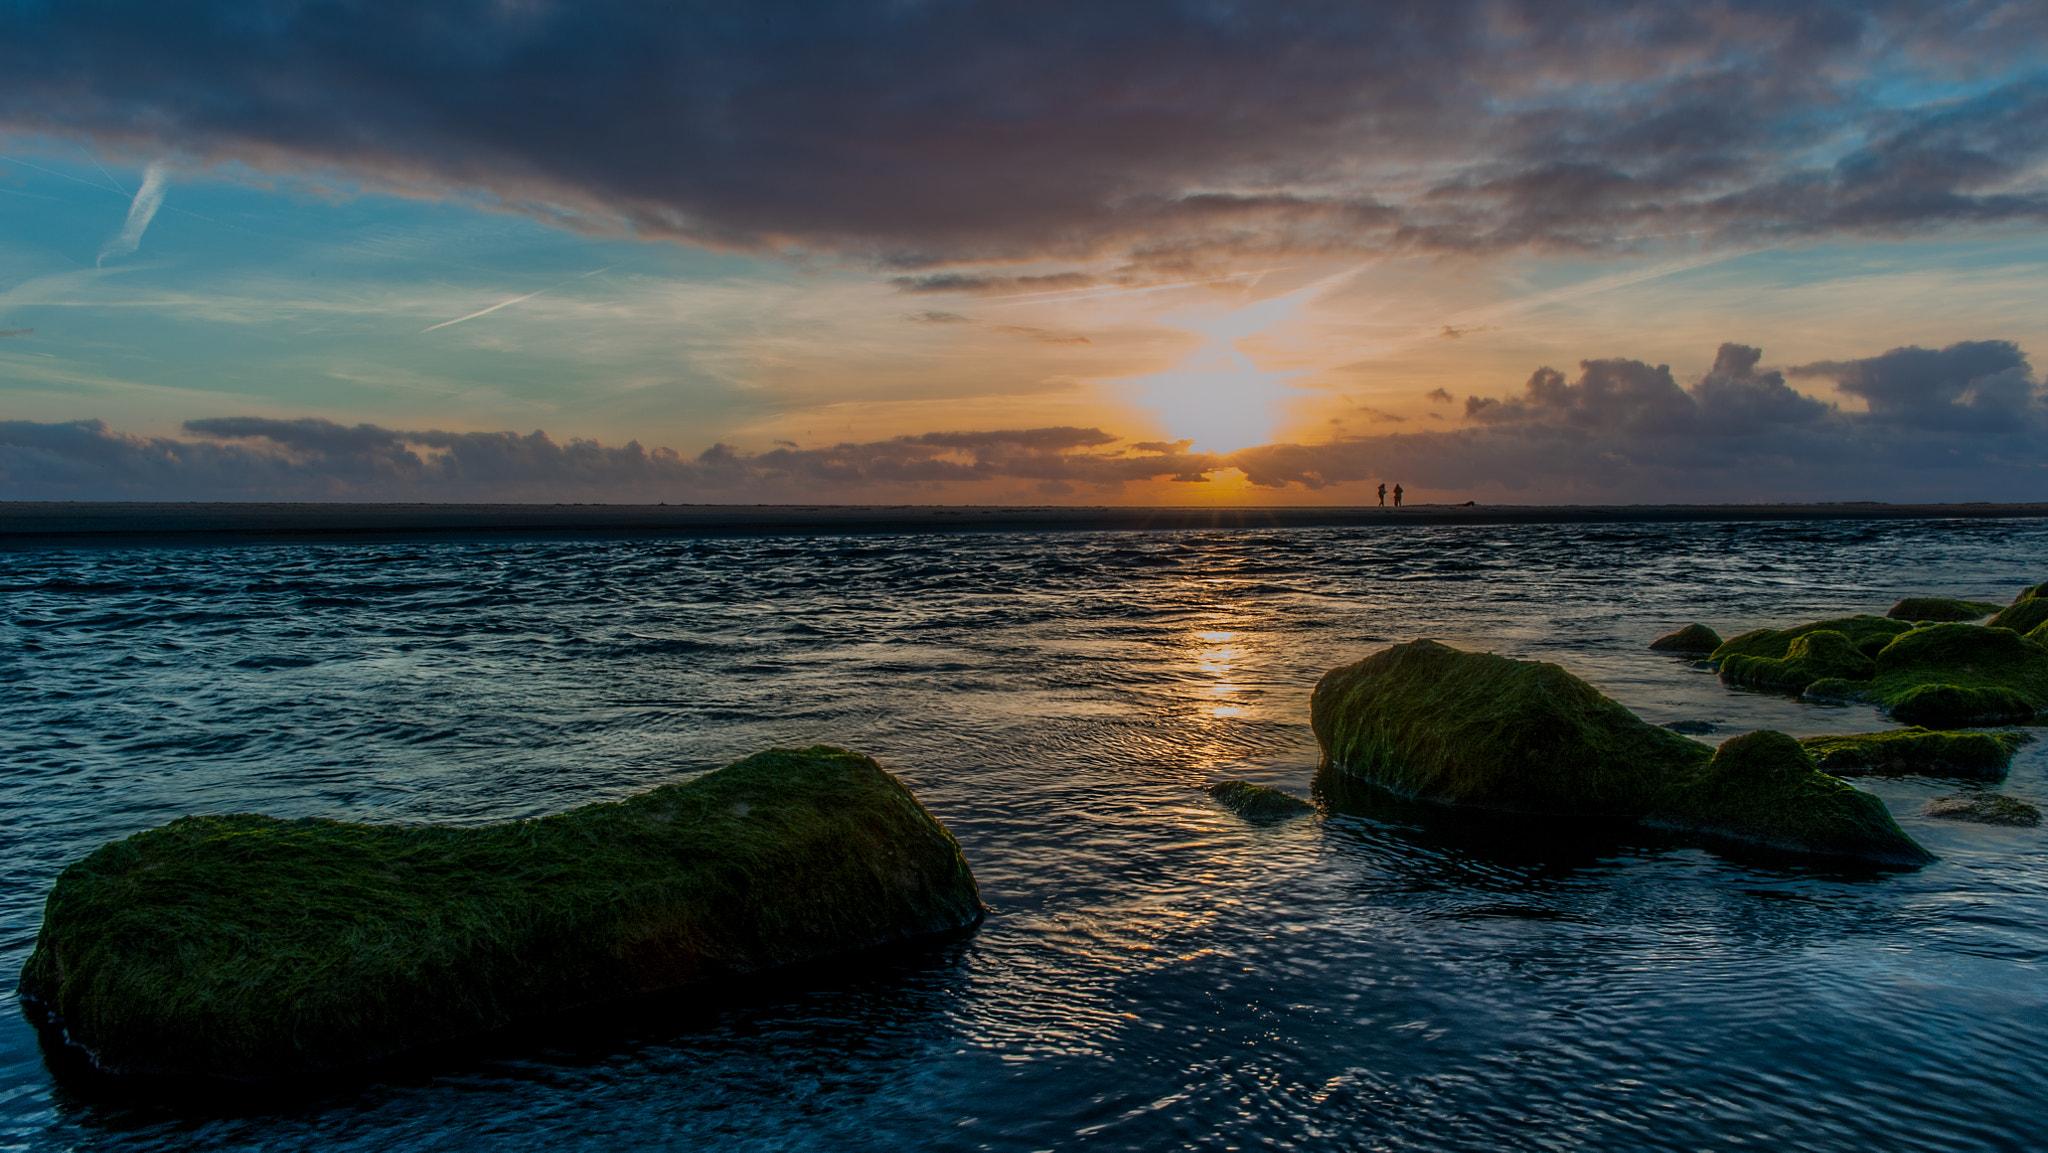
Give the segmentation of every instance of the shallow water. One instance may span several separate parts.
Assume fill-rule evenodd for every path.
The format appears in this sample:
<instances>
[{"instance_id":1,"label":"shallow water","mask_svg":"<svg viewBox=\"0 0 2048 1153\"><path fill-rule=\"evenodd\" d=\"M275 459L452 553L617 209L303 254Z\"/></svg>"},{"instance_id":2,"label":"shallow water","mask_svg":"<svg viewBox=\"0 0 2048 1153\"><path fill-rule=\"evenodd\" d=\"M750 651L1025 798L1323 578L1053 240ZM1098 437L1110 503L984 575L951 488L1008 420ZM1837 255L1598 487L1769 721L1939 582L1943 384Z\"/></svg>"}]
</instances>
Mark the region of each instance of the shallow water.
<instances>
[{"instance_id":1,"label":"shallow water","mask_svg":"<svg viewBox=\"0 0 2048 1153\"><path fill-rule=\"evenodd\" d=\"M1255 827L1210 803L1200 786L1232 775L1307 793L1317 760L1307 696L1320 672L1412 636L1564 663L1653 721L1710 720L1724 736L1766 725L1801 735L1883 728L1872 712L1739 691L1644 645L1690 619L1734 631L1887 607L1906 592L2001 600L2048 575L2048 525L2026 521L1287 530L667 541L519 541L0 551L9 706L0 722L0 971L19 971L55 872L102 842L195 811L468 823L535 815L668 782L772 745L843 744L880 757L958 834L993 912L974 936L935 949L525 1030L305 1096L147 1100L49 1069L10 992L0 1009L0 1149L463 1148L502 1138L566 1150L711 1145L721 1149L1358 1148L1391 1149L2026 1148L2047 1095L2048 832L1927 821L1918 808L1953 781L1863 781L1940 860L1914 873L1852 871L1641 835L1550 845L1413 807L1365 803L1330 816ZM2003 792L2048 804L2048 741L2023 748Z\"/></svg>"}]
</instances>

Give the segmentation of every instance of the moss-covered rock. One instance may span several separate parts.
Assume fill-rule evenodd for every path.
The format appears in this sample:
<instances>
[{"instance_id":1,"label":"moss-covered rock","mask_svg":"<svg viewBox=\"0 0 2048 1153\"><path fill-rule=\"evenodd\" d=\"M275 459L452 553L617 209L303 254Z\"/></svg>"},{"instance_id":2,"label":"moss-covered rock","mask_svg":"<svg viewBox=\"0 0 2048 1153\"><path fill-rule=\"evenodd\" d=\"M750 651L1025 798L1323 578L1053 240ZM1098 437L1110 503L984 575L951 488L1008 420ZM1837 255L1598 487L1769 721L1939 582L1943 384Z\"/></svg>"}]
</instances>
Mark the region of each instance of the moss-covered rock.
<instances>
[{"instance_id":1,"label":"moss-covered rock","mask_svg":"<svg viewBox=\"0 0 2048 1153\"><path fill-rule=\"evenodd\" d=\"M2048 595L2048 583L2027 586L2023 588L2015 599L2015 604L2028 599Z\"/></svg>"},{"instance_id":2,"label":"moss-covered rock","mask_svg":"<svg viewBox=\"0 0 2048 1153\"><path fill-rule=\"evenodd\" d=\"M2028 721L2048 700L2048 650L2008 630L1960 624L1938 624L1915 629L1896 638L1876 656L1877 673L1869 683L1868 697L1900 721L1941 729Z\"/></svg>"},{"instance_id":3,"label":"moss-covered rock","mask_svg":"<svg viewBox=\"0 0 2048 1153\"><path fill-rule=\"evenodd\" d=\"M1962 622L1975 621L2001 611L2001 606L1987 603L1934 597L1909 597L1901 600L1885 614L1891 619L1910 622Z\"/></svg>"},{"instance_id":4,"label":"moss-covered rock","mask_svg":"<svg viewBox=\"0 0 2048 1153\"><path fill-rule=\"evenodd\" d=\"M1781 659L1732 654L1722 660L1718 674L1724 683L1800 691L1817 680L1832 679L1855 681L1867 680L1876 674L1874 659L1860 652L1844 634L1827 629L1800 634L1789 643L1786 656Z\"/></svg>"},{"instance_id":5,"label":"moss-covered rock","mask_svg":"<svg viewBox=\"0 0 2048 1153\"><path fill-rule=\"evenodd\" d=\"M1878 733L1804 738L1800 741L1821 771L1838 777L1921 774L1985 780L2003 779L2010 766L2014 749L2032 738L2024 733L1944 732L1915 727Z\"/></svg>"},{"instance_id":6,"label":"moss-covered rock","mask_svg":"<svg viewBox=\"0 0 2048 1153\"><path fill-rule=\"evenodd\" d=\"M1880 799L1819 771L1800 743L1782 732L1761 730L1730 739L1722 745L1708 765L1671 790L1659 807L1644 818L1646 824L1740 839L1785 850L1852 857L1898 864L1921 864L1934 858L1899 828Z\"/></svg>"},{"instance_id":7,"label":"moss-covered rock","mask_svg":"<svg viewBox=\"0 0 2048 1153\"><path fill-rule=\"evenodd\" d=\"M1316 810L1311 803L1274 788L1256 785L1240 780L1228 780L1210 786L1207 791L1211 797L1240 815L1252 820L1268 820L1308 814Z\"/></svg>"},{"instance_id":8,"label":"moss-covered rock","mask_svg":"<svg viewBox=\"0 0 2048 1153\"><path fill-rule=\"evenodd\" d=\"M1930 799L1924 807L1924 815L1937 819L1963 820L1986 824L2029 827L2038 826L2042 820L2040 810L2032 804L1999 794L1978 792L1960 792Z\"/></svg>"},{"instance_id":9,"label":"moss-covered rock","mask_svg":"<svg viewBox=\"0 0 2048 1153\"><path fill-rule=\"evenodd\" d=\"M1420 639L1324 674L1311 699L1311 718L1329 769L1409 799L1511 812L1626 818L1790 849L1897 863L1918 863L1929 856L1892 822L1880 801L1818 771L1797 742L1780 734L1739 738L1718 752L1646 722L1556 665L1465 652Z\"/></svg>"},{"instance_id":10,"label":"moss-covered rock","mask_svg":"<svg viewBox=\"0 0 2048 1153\"><path fill-rule=\"evenodd\" d=\"M1722 638L1712 629L1694 622L1677 631L1658 638L1648 646L1654 651L1694 654L1709 654L1722 645Z\"/></svg>"},{"instance_id":11,"label":"moss-covered rock","mask_svg":"<svg viewBox=\"0 0 2048 1153\"><path fill-rule=\"evenodd\" d=\"M1310 699L1312 725L1327 757L1345 773L1411 799L1521 812L1638 816L1655 805L1671 773L1706 762L1711 753L1699 743L1647 723L1557 665L1463 652L1428 639L1391 647L1362 661L1325 673Z\"/></svg>"},{"instance_id":12,"label":"moss-covered rock","mask_svg":"<svg viewBox=\"0 0 2048 1153\"><path fill-rule=\"evenodd\" d=\"M1778 659L1785 658L1792 642L1800 636L1817 631L1829 631L1843 634L1862 653L1873 656L1893 639L1914 627L1908 623L1870 614L1809 623L1782 630L1764 629L1753 630L1726 641L1710 655L1717 663L1733 655Z\"/></svg>"},{"instance_id":13,"label":"moss-covered rock","mask_svg":"<svg viewBox=\"0 0 2048 1153\"><path fill-rule=\"evenodd\" d=\"M982 916L976 886L955 840L905 788L868 757L825 746L764 752L692 781L539 819L472 828L375 825L243 815L188 817L104 846L60 874L20 985L24 1008L107 1071L261 1078L328 1069L495 1027L512 1019L965 928Z\"/></svg>"},{"instance_id":14,"label":"moss-covered rock","mask_svg":"<svg viewBox=\"0 0 2048 1153\"><path fill-rule=\"evenodd\" d=\"M2010 607L2001 610L1986 623L1990 627L2007 629L2025 635L2048 623L2048 597L2038 596L2021 600Z\"/></svg>"}]
</instances>

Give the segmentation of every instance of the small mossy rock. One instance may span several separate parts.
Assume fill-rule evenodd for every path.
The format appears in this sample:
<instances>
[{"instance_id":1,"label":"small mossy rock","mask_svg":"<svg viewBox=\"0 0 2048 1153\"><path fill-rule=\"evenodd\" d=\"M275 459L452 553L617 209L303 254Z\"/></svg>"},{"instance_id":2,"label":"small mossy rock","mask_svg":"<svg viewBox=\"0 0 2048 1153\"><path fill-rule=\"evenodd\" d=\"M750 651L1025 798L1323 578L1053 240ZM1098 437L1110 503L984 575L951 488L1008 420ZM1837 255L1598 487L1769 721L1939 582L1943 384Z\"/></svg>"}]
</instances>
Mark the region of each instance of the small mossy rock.
<instances>
[{"instance_id":1,"label":"small mossy rock","mask_svg":"<svg viewBox=\"0 0 2048 1153\"><path fill-rule=\"evenodd\" d=\"M1693 654L1709 654L1722 645L1722 638L1712 629L1694 622L1677 631L1659 638L1651 643L1650 649L1654 651Z\"/></svg>"},{"instance_id":2,"label":"small mossy rock","mask_svg":"<svg viewBox=\"0 0 2048 1153\"><path fill-rule=\"evenodd\" d=\"M1872 656L1895 638L1913 628L1910 623L1873 615L1858 616L1814 622L1783 630L1757 629L1730 639L1714 650L1710 657L1718 663L1733 655L1781 659L1786 657L1792 641L1805 634L1820 631L1841 633L1861 652Z\"/></svg>"},{"instance_id":3,"label":"small mossy rock","mask_svg":"<svg viewBox=\"0 0 2048 1153\"><path fill-rule=\"evenodd\" d=\"M1718 676L1724 683L1799 691L1816 681L1827 679L1858 681L1870 679L1876 672L1876 662L1856 648L1845 634L1829 630L1819 630L1798 635L1789 643L1786 658L1778 659L1732 654L1722 661Z\"/></svg>"},{"instance_id":4,"label":"small mossy rock","mask_svg":"<svg viewBox=\"0 0 2048 1153\"><path fill-rule=\"evenodd\" d=\"M2041 819L2040 810L2034 805L2001 794L1977 792L1962 792L1929 799L1923 810L1924 815L1932 818L1969 821L1986 824L2027 827L2039 826Z\"/></svg>"},{"instance_id":5,"label":"small mossy rock","mask_svg":"<svg viewBox=\"0 0 2048 1153\"><path fill-rule=\"evenodd\" d=\"M976 886L953 836L871 758L826 746L760 753L694 780L544 818L468 828L358 824L249 815L187 817L106 845L62 871L48 899L42 929L19 982L24 1008L108 1072L257 1079L322 1071L493 1028L515 1019L970 927L983 915Z\"/></svg>"},{"instance_id":6,"label":"small mossy rock","mask_svg":"<svg viewBox=\"0 0 2048 1153\"><path fill-rule=\"evenodd\" d=\"M2031 720L2036 710L2027 698L2012 690L1998 687L1983 688L1941 684L1914 686L1884 699L1888 714L1900 722L1920 726L1964 726L2015 723Z\"/></svg>"},{"instance_id":7,"label":"small mossy rock","mask_svg":"<svg viewBox=\"0 0 2048 1153\"><path fill-rule=\"evenodd\" d=\"M2026 639L2038 645L2048 648L2048 622L2036 627L2024 634Z\"/></svg>"},{"instance_id":8,"label":"small mossy rock","mask_svg":"<svg viewBox=\"0 0 2048 1153\"><path fill-rule=\"evenodd\" d=\"M1209 786L1208 795L1245 818L1256 820L1276 819L1312 813L1316 809L1311 803L1274 788L1256 785L1240 780L1229 780Z\"/></svg>"},{"instance_id":9,"label":"small mossy rock","mask_svg":"<svg viewBox=\"0 0 2048 1153\"><path fill-rule=\"evenodd\" d=\"M1979 620L2001 611L2001 605L1945 598L1921 597L1909 597L1901 600L1885 614L1891 619L1910 622L1965 622Z\"/></svg>"},{"instance_id":10,"label":"small mossy rock","mask_svg":"<svg viewBox=\"0 0 2048 1153\"><path fill-rule=\"evenodd\" d=\"M2024 635L2048 623L2048 597L2036 596L2019 601L2014 605L2000 611L1986 624L1990 627L2007 629Z\"/></svg>"},{"instance_id":11,"label":"small mossy rock","mask_svg":"<svg viewBox=\"0 0 2048 1153\"><path fill-rule=\"evenodd\" d=\"M1934 624L1902 633L1876 655L1877 671L1866 695L1899 721L1935 728L1954 728L2028 721L2048 698L2048 650L2009 630L1961 624Z\"/></svg>"},{"instance_id":12,"label":"small mossy rock","mask_svg":"<svg viewBox=\"0 0 2048 1153\"><path fill-rule=\"evenodd\" d=\"M1673 790L1644 823L1654 826L1727 837L1790 851L1856 858L1887 864L1918 865L1934 858L1899 827L1879 798L1820 771L1800 743L1782 732L1762 730L1729 739L1693 778Z\"/></svg>"},{"instance_id":13,"label":"small mossy rock","mask_svg":"<svg viewBox=\"0 0 2048 1153\"><path fill-rule=\"evenodd\" d=\"M2014 604L2032 598L2048 595L2048 582L2024 587L2015 599Z\"/></svg>"},{"instance_id":14,"label":"small mossy rock","mask_svg":"<svg viewBox=\"0 0 2048 1153\"><path fill-rule=\"evenodd\" d=\"M1311 723L1327 758L1339 771L1405 798L1516 812L1637 817L1654 806L1674 772L1704 763L1711 753L1699 743L1650 724L1557 665L1461 651L1427 639L1395 646L1322 676L1311 697Z\"/></svg>"},{"instance_id":15,"label":"small mossy rock","mask_svg":"<svg viewBox=\"0 0 2048 1153\"><path fill-rule=\"evenodd\" d=\"M1921 774L1983 780L2001 780L2007 773L2016 747L2032 738L2022 733L1947 732L1915 727L1878 733L1804 738L1800 741L1821 771L1838 777Z\"/></svg>"}]
</instances>

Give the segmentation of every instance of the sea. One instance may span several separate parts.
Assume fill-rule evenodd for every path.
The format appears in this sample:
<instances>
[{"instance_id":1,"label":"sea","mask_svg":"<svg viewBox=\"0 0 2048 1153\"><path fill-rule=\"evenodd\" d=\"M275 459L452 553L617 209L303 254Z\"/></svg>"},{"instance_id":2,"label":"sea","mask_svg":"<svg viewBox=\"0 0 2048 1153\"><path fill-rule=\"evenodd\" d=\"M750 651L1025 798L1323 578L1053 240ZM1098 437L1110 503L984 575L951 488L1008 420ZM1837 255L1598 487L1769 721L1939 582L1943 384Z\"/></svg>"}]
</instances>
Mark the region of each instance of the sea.
<instances>
[{"instance_id":1,"label":"sea","mask_svg":"<svg viewBox=\"0 0 2048 1153\"><path fill-rule=\"evenodd\" d=\"M1319 767L1309 694L1322 673L1413 637L1564 665L1654 723L1695 721L1709 743L1764 726L1803 736L1890 728L1874 711L1729 688L1690 660L1649 651L1653 638L1695 620L1723 633L1885 609L1909 593L2004 601L2048 576L2048 521L2010 520L1485 525L672 538L580 536L15 546L0 553L0 1150L1219 1150L1971 1150L2040 1148L2048 1087L2048 830L1929 820L1922 806L1967 784L1919 777L1860 780L1938 860L1918 870L1874 869L1643 832L1591 832L1352 798L1300 819L1253 824L1209 800L1204 786L1235 777L1311 796ZM541 815L686 779L765 748L835 744L878 757L957 835L990 911L976 931L955 939L571 1014L307 1085L168 1090L93 1077L45 1050L11 993L58 871L104 843L188 814L239 812L465 826ZM2048 740L2023 747L2001 792L2048 806Z\"/></svg>"}]
</instances>

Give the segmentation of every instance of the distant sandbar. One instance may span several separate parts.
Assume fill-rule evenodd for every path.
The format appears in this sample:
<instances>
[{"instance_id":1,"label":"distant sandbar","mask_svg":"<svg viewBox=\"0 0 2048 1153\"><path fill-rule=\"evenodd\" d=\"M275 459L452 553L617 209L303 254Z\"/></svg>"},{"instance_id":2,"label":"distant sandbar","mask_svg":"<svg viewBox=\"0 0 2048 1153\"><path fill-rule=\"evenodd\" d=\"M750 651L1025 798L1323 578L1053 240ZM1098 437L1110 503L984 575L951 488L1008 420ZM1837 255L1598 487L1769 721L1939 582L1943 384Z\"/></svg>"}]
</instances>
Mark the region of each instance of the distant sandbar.
<instances>
[{"instance_id":1,"label":"distant sandbar","mask_svg":"<svg viewBox=\"0 0 2048 1153\"><path fill-rule=\"evenodd\" d=\"M2048 503L1641 505L1413 505L1405 508L1285 506L1188 507L1076 506L456 504L32 502L0 502L0 542L12 545L107 542L139 538L287 540L438 536L756 536L1043 531L1109 531L1445 525L2035 518L2048 516Z\"/></svg>"}]
</instances>

